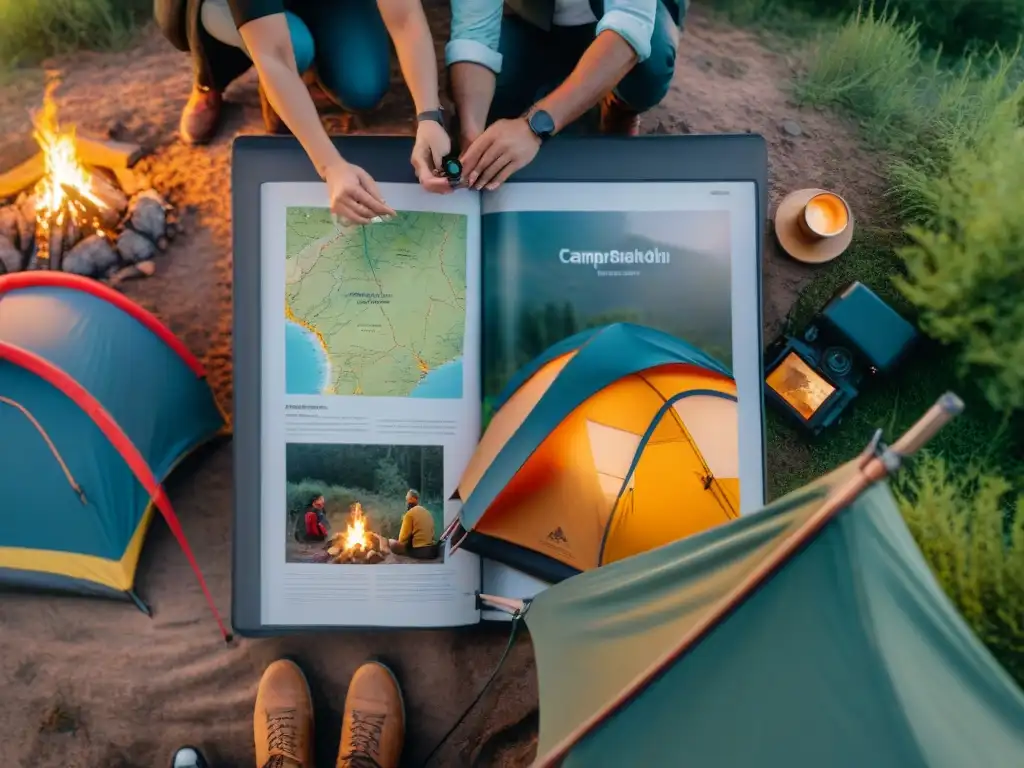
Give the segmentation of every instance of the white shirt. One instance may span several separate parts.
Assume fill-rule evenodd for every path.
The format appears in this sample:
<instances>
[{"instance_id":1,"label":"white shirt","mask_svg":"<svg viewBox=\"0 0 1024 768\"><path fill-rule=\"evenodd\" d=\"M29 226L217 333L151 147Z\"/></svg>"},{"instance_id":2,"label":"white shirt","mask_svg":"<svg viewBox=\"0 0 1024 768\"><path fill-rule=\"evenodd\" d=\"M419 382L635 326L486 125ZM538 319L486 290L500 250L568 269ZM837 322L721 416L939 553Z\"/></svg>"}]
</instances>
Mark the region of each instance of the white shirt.
<instances>
[{"instance_id":1,"label":"white shirt","mask_svg":"<svg viewBox=\"0 0 1024 768\"><path fill-rule=\"evenodd\" d=\"M589 0L555 0L553 26L577 26L595 23L597 19L592 10Z\"/></svg>"}]
</instances>

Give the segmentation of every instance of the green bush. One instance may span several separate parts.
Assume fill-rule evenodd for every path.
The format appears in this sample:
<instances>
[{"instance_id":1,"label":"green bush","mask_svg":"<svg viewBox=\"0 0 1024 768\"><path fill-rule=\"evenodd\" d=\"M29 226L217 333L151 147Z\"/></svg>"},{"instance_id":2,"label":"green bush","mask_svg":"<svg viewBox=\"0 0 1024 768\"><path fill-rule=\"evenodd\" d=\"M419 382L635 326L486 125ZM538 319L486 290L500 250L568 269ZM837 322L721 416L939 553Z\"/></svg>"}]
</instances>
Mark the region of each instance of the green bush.
<instances>
[{"instance_id":1,"label":"green bush","mask_svg":"<svg viewBox=\"0 0 1024 768\"><path fill-rule=\"evenodd\" d=\"M1024 408L1024 192L1024 131L1018 122L1024 88L1012 98L1002 102L999 109L970 136L957 136L950 150L949 166L944 173L919 182L920 194L931 214L924 223L908 227L911 244L899 250L908 275L896 278L897 287L918 308L921 330L941 342L958 345L961 370L974 376L994 409L1009 412Z\"/></svg>"},{"instance_id":2,"label":"green bush","mask_svg":"<svg viewBox=\"0 0 1024 768\"><path fill-rule=\"evenodd\" d=\"M958 468L957 472L940 457L924 454L897 476L894 486L901 512L938 581L973 630L1018 682L1024 685L1024 495L1014 499L1010 484L1005 479L970 468Z\"/></svg>"},{"instance_id":3,"label":"green bush","mask_svg":"<svg viewBox=\"0 0 1024 768\"><path fill-rule=\"evenodd\" d=\"M120 47L130 40L132 32L140 21L152 12L152 3L145 0L0 0L0 65L7 66L36 63L47 56L78 49L106 49Z\"/></svg>"}]
</instances>

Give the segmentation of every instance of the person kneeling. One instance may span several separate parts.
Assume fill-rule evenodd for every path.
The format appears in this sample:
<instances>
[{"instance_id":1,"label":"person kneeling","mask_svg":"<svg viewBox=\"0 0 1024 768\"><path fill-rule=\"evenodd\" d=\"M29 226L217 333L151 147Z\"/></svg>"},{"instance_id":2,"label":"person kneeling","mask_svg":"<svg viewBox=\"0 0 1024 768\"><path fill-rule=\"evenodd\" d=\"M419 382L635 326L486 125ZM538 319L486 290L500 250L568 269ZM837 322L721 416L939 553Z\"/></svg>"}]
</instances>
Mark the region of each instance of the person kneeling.
<instances>
[{"instance_id":1,"label":"person kneeling","mask_svg":"<svg viewBox=\"0 0 1024 768\"><path fill-rule=\"evenodd\" d=\"M403 517L398 539L388 539L388 547L392 553L422 560L433 560L439 556L439 546L435 539L435 527L433 517L429 510L419 504L419 493L414 490L409 490L406 495L407 510Z\"/></svg>"},{"instance_id":2,"label":"person kneeling","mask_svg":"<svg viewBox=\"0 0 1024 768\"><path fill-rule=\"evenodd\" d=\"M320 176L328 185L332 212L350 223L367 224L375 217L394 215L369 173L342 159L323 127L315 104L302 75L313 71L323 91L341 107L361 112L376 107L390 87L390 52L393 39L399 62L418 114L416 140L411 160L419 180L427 190L446 194L451 188L441 173L441 160L452 149L440 107L437 64L431 34L420 0L155 0L153 15L171 44L192 54L195 72L193 91L181 117L180 135L189 145L210 142L220 123L223 91L252 65L258 71L263 119L269 132L291 131L300 142Z\"/></svg>"},{"instance_id":3,"label":"person kneeling","mask_svg":"<svg viewBox=\"0 0 1024 768\"><path fill-rule=\"evenodd\" d=\"M638 135L641 113L657 105L667 93L674 75L677 41L689 0L506 0L512 13L502 18L502 0L452 0L451 36L445 53L460 129L464 179L475 189L494 189L533 159L544 140L566 128L594 106L600 105L600 130L604 135Z\"/></svg>"}]
</instances>

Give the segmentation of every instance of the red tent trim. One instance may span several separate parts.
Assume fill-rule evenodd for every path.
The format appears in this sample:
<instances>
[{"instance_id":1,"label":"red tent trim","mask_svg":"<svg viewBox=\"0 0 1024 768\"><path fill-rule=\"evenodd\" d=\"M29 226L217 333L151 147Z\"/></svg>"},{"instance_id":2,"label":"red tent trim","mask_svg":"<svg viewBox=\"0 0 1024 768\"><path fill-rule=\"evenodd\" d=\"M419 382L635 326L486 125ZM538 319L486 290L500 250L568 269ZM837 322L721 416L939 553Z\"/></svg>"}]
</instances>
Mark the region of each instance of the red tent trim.
<instances>
[{"instance_id":1,"label":"red tent trim","mask_svg":"<svg viewBox=\"0 0 1024 768\"><path fill-rule=\"evenodd\" d=\"M40 270L31 270L0 276L0 294L23 288L38 287L59 287L84 292L102 300L116 307L133 318L159 338L178 355L195 374L198 378L206 378L206 371L203 365L180 339L155 316L122 294L95 280L63 272Z\"/></svg>"},{"instance_id":2,"label":"red tent trim","mask_svg":"<svg viewBox=\"0 0 1024 768\"><path fill-rule=\"evenodd\" d=\"M107 410L83 387L65 371L42 357L9 343L0 341L0 357L34 374L56 388L75 403L91 419L120 454L129 468L149 495L153 503L161 513L179 544L198 580L207 602L225 640L229 641L231 637L217 608L182 528L162 485L157 480L144 458ZM0 293L4 287L0 283Z\"/></svg>"}]
</instances>

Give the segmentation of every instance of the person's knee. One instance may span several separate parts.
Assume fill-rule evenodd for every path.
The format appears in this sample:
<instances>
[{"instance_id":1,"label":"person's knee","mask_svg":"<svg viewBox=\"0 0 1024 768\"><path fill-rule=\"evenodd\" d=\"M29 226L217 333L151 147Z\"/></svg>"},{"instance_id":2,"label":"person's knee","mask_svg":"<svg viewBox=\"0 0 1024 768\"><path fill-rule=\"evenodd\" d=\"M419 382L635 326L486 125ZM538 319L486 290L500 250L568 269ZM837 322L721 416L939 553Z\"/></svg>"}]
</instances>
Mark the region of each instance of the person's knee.
<instances>
[{"instance_id":1,"label":"person's knee","mask_svg":"<svg viewBox=\"0 0 1024 768\"><path fill-rule=\"evenodd\" d=\"M308 27L301 19L291 12L286 12L286 17L289 29L292 46L296 62L297 69L300 74L306 72L313 64L315 56L315 46L312 34Z\"/></svg>"},{"instance_id":2,"label":"person's knee","mask_svg":"<svg viewBox=\"0 0 1024 768\"><path fill-rule=\"evenodd\" d=\"M664 6L659 3L650 56L644 61L634 67L623 79L616 90L617 96L638 112L642 112L654 107L662 101L669 91L675 72L677 41L678 31Z\"/></svg>"},{"instance_id":3,"label":"person's knee","mask_svg":"<svg viewBox=\"0 0 1024 768\"><path fill-rule=\"evenodd\" d=\"M370 61L345 67L338 67L329 72L319 71L320 79L328 93L345 108L360 111L371 110L379 104L390 87L390 77L389 66L371 66Z\"/></svg>"}]
</instances>

